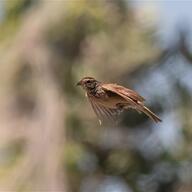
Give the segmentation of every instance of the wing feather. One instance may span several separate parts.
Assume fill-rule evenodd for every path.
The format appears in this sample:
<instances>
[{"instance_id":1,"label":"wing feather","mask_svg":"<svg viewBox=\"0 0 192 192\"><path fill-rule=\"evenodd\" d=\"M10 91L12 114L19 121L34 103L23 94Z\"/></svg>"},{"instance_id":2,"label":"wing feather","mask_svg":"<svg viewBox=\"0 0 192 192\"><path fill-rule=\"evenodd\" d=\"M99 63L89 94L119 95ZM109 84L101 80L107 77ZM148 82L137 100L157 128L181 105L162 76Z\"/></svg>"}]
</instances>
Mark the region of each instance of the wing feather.
<instances>
[{"instance_id":1,"label":"wing feather","mask_svg":"<svg viewBox=\"0 0 192 192\"><path fill-rule=\"evenodd\" d=\"M145 99L136 92L132 90L116 84L102 84L102 88L107 91L109 91L117 94L127 100L130 101L134 102L134 104L138 102L142 102L141 103L145 101Z\"/></svg>"},{"instance_id":2,"label":"wing feather","mask_svg":"<svg viewBox=\"0 0 192 192\"><path fill-rule=\"evenodd\" d=\"M93 109L95 113L99 119L99 120L103 121L107 120L110 121L115 122L117 121L117 117L119 116L121 111L118 109L116 109L108 108L104 106L99 103L94 101L94 99L90 96L88 96L90 102Z\"/></svg>"}]
</instances>

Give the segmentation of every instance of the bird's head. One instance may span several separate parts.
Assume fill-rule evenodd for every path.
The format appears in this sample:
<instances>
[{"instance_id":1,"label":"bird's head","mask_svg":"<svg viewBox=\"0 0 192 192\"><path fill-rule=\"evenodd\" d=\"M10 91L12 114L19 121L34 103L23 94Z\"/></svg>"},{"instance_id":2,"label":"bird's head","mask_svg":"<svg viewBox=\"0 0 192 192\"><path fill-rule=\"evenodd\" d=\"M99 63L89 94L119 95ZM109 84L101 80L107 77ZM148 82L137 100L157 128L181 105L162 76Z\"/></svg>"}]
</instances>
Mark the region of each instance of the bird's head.
<instances>
[{"instance_id":1,"label":"bird's head","mask_svg":"<svg viewBox=\"0 0 192 192\"><path fill-rule=\"evenodd\" d=\"M85 77L81 79L77 84L77 86L81 86L82 87L86 90L94 89L97 85L99 82L95 79L92 77Z\"/></svg>"}]
</instances>

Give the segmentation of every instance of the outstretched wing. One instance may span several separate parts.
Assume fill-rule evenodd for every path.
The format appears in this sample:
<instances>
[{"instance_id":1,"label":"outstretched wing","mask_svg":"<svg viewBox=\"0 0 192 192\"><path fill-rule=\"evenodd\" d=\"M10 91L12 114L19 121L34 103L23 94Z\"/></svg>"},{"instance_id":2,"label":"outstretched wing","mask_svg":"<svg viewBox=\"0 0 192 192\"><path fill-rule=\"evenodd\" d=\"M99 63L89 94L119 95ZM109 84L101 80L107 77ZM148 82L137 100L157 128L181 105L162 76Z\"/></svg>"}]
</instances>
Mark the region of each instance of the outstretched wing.
<instances>
[{"instance_id":1,"label":"outstretched wing","mask_svg":"<svg viewBox=\"0 0 192 192\"><path fill-rule=\"evenodd\" d=\"M163 121L155 114L149 109L145 106L144 106L143 102L146 100L136 92L132 90L126 88L115 84L102 84L102 88L107 92L108 90L109 94L111 92L116 94L124 98L130 104L129 108L133 108L139 112L142 112L149 116L149 117L157 123Z\"/></svg>"},{"instance_id":2,"label":"outstretched wing","mask_svg":"<svg viewBox=\"0 0 192 192\"><path fill-rule=\"evenodd\" d=\"M104 121L106 121L116 123L118 119L118 117L122 111L123 110L118 109L108 108L95 101L94 100L91 96L88 96L90 102L93 109L99 120L103 122Z\"/></svg>"},{"instance_id":3,"label":"outstretched wing","mask_svg":"<svg viewBox=\"0 0 192 192\"><path fill-rule=\"evenodd\" d=\"M133 104L135 104L139 102L140 103L142 103L146 100L136 92L132 90L116 84L102 84L102 88L106 91L112 92L122 97L128 101L129 101Z\"/></svg>"}]
</instances>

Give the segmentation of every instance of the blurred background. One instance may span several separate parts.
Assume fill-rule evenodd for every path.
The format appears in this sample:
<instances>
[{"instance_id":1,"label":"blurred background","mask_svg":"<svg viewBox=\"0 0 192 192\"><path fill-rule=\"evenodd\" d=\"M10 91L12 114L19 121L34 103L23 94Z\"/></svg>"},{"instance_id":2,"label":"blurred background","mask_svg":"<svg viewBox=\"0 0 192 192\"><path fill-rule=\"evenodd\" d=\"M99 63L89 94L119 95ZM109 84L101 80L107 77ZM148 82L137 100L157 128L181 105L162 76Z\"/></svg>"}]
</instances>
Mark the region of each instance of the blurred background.
<instances>
[{"instance_id":1,"label":"blurred background","mask_svg":"<svg viewBox=\"0 0 192 192\"><path fill-rule=\"evenodd\" d=\"M192 52L192 16L191 12L192 2L188 1L168 1L164 0L154 1L100 0L0 0L0 7L0 170L0 192L39 192L43 191L56 192L192 192ZM146 98L146 105L162 118L162 123L156 124L144 115L130 110L122 114L120 125L110 127L100 126L96 117L82 90L74 85L84 76L92 76L101 81L118 83L131 88L137 91Z\"/></svg>"}]
</instances>

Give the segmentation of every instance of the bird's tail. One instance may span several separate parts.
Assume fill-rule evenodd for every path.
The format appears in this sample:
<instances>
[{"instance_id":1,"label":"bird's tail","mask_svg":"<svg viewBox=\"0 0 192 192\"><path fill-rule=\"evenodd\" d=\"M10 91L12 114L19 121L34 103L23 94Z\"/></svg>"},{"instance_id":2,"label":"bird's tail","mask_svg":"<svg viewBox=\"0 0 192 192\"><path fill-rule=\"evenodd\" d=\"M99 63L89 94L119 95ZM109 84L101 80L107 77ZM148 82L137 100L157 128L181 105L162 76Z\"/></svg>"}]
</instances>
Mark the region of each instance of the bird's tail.
<instances>
[{"instance_id":1,"label":"bird's tail","mask_svg":"<svg viewBox=\"0 0 192 192\"><path fill-rule=\"evenodd\" d=\"M144 112L147 116L148 116L154 121L157 123L163 121L161 119L148 108L146 106L142 106L142 108L140 108L140 111Z\"/></svg>"}]
</instances>

